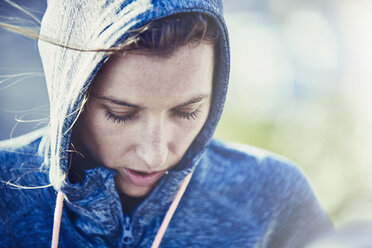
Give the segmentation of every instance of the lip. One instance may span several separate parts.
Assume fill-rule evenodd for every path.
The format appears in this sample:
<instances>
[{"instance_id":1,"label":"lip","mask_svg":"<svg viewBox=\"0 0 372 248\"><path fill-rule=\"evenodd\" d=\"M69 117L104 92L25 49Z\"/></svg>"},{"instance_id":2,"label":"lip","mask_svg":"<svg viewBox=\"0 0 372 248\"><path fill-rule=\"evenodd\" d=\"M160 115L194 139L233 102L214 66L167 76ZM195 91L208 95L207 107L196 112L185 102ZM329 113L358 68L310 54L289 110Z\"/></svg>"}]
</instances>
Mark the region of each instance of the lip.
<instances>
[{"instance_id":1,"label":"lip","mask_svg":"<svg viewBox=\"0 0 372 248\"><path fill-rule=\"evenodd\" d=\"M131 183L137 186L150 186L154 184L164 175L165 171L148 172L142 171L138 171L126 168L123 168L123 173L130 183Z\"/></svg>"}]
</instances>

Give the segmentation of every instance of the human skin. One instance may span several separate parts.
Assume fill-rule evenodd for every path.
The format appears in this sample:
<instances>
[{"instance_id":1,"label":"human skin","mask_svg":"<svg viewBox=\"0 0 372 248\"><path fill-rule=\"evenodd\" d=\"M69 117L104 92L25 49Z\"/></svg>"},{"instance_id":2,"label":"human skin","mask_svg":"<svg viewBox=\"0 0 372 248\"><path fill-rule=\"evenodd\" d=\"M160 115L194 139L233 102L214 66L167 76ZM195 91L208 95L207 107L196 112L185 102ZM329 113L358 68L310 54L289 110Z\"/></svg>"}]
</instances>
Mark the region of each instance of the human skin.
<instances>
[{"instance_id":1,"label":"human skin","mask_svg":"<svg viewBox=\"0 0 372 248\"><path fill-rule=\"evenodd\" d=\"M202 42L197 46L182 46L169 56L162 56L146 53L131 52L121 55L115 55L106 62L92 83L88 100L73 130L74 144L83 155L86 162L93 163L95 167L102 165L118 171L115 181L118 190L130 196L141 197L148 194L167 170L173 167L179 162L207 119L211 103L214 60L213 45ZM80 165L86 167L92 167L92 165Z\"/></svg>"}]
</instances>

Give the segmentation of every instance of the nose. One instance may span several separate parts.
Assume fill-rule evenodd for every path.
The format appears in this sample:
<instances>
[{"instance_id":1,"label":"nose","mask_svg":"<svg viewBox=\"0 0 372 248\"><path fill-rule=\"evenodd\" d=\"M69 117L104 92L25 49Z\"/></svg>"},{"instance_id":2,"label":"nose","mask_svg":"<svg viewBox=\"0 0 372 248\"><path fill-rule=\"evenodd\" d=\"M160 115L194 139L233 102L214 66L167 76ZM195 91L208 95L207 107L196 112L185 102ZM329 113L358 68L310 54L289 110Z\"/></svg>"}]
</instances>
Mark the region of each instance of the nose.
<instances>
[{"instance_id":1,"label":"nose","mask_svg":"<svg viewBox=\"0 0 372 248\"><path fill-rule=\"evenodd\" d=\"M161 121L153 122L148 123L142 131L141 129L142 135L139 136L142 137L138 144L136 148L136 153L138 157L142 159L150 170L164 169L163 166L165 164L168 154L168 149L167 138Z\"/></svg>"}]
</instances>

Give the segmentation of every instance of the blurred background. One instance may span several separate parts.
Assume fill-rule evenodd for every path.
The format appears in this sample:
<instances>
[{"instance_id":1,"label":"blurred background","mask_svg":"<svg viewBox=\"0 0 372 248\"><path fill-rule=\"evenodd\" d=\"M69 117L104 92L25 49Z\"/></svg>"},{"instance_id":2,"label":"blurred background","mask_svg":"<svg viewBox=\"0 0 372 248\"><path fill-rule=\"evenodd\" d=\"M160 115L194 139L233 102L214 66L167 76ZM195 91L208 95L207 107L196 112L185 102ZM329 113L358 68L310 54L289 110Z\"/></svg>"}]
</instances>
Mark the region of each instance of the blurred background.
<instances>
[{"instance_id":1,"label":"blurred background","mask_svg":"<svg viewBox=\"0 0 372 248\"><path fill-rule=\"evenodd\" d=\"M230 87L225 110L216 133L217 138L244 143L266 149L289 158L302 168L324 208L337 226L349 221L372 218L372 170L369 157L372 150L372 109L370 103L372 72L372 1L366 0L243 0L224 0L225 14L231 39L232 65ZM23 36L0 30L0 140L15 137L45 125L48 115L48 99L36 42ZM38 23L4 1L0 0L0 21L23 25L38 29ZM40 19L46 6L45 0L13 0Z\"/></svg>"}]
</instances>

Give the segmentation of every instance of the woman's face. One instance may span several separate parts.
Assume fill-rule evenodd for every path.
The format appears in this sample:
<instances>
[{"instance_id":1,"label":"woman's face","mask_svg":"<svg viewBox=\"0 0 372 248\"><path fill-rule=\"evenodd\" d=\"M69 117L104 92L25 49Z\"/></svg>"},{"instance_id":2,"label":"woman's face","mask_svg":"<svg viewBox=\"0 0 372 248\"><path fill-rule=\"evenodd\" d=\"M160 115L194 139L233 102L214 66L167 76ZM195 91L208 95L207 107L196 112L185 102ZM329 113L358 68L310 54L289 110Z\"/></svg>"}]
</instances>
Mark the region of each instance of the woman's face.
<instances>
[{"instance_id":1,"label":"woman's face","mask_svg":"<svg viewBox=\"0 0 372 248\"><path fill-rule=\"evenodd\" d=\"M74 136L78 138L78 147L90 156L96 165L103 165L117 171L116 184L119 190L131 196L144 196L152 189L165 172L179 162L194 139L201 129L207 118L211 103L213 68L213 45L202 43L196 47L183 46L169 57L131 53L121 56L114 56L105 64L94 80L88 101L74 129Z\"/></svg>"}]
</instances>

